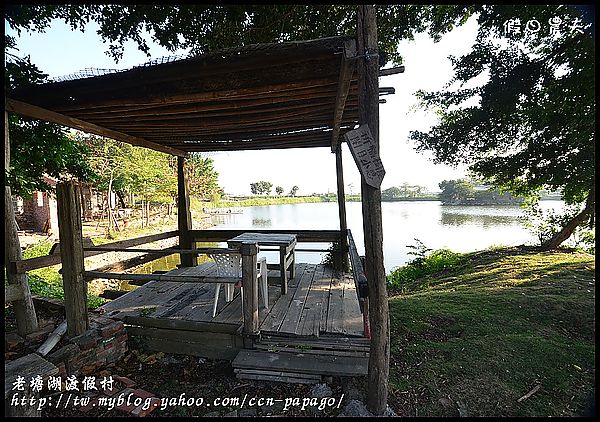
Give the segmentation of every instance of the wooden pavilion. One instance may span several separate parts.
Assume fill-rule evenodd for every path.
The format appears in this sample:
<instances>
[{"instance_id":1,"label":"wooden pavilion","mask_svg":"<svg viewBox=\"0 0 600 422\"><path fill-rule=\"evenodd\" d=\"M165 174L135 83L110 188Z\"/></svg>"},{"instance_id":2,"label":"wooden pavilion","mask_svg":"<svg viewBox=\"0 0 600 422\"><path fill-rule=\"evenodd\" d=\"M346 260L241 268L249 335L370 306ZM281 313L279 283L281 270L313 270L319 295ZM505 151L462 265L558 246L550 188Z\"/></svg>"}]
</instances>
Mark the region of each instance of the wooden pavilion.
<instances>
[{"instance_id":1,"label":"wooden pavilion","mask_svg":"<svg viewBox=\"0 0 600 422\"><path fill-rule=\"evenodd\" d=\"M381 300L385 291L379 189L363 185L363 213L368 281L350 231L346 227L341 148L346 133L360 124L369 123L377 141L377 121L372 111L380 100L378 94L376 40L360 30L358 38L343 36L298 42L252 45L176 60L153 63L118 72L26 87L6 93L5 111L54 123L178 156L178 230L94 247L83 247L81 236L81 221L75 184L71 182L58 185L61 255L24 260L13 254L9 271L18 276L29 270L62 262L69 336L87 330L86 281L93 278L131 279L132 275L85 271L84 257L115 250L143 251L158 257L178 252L181 256L181 268L162 275L135 276L144 285L104 306L105 315L124 320L131 334L143 336L149 348L171 352L232 359L239 378L314 382L324 375L359 375L374 372L387 383L387 360L372 358L390 352L386 303ZM215 276L213 264L196 265L198 254L232 252L227 248L197 248L195 242L226 241L244 230L192 230L185 174L185 156L192 152L302 148L329 147L336 157L340 230L317 231L279 230L250 230L255 232L295 234L298 242L341 242L343 254L350 253L351 273L337 273L324 266L294 262L296 275L281 286L269 285L270 310L259 309L256 265L258 245L244 243L237 252L242 254L243 311L240 297L219 306L220 311L214 318L209 312L215 282L224 282ZM179 248L159 251L132 247L173 236L179 238ZM270 267L269 277L285 279L277 267ZM23 299L24 293L14 289L14 298ZM369 333L369 308L372 314Z\"/></svg>"}]
</instances>

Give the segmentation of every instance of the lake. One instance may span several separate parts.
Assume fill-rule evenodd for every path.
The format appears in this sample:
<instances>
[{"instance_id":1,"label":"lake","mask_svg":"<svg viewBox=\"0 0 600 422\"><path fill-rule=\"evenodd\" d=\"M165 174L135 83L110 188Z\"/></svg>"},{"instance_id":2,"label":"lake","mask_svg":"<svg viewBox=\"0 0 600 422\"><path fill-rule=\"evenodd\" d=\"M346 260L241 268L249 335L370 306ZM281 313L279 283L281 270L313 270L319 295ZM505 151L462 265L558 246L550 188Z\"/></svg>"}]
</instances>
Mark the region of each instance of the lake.
<instances>
[{"instance_id":1,"label":"lake","mask_svg":"<svg viewBox=\"0 0 600 422\"><path fill-rule=\"evenodd\" d=\"M536 240L524 226L524 210L518 206L444 206L438 201L409 201L405 202L382 202L384 264L387 272L408 262L412 257L407 246L416 244L415 238L423 242L426 247L434 249L447 248L456 252L466 252L480 250L496 245L513 246L523 244L533 244ZM245 207L242 214L219 215L211 216L216 229L265 229L316 230L339 229L338 207L336 202L311 203ZM346 202L348 228L351 230L360 255L364 254L361 202ZM297 262L320 263L324 254L297 252ZM563 202L550 200L539 202L542 209L563 209ZM270 261L276 262L278 258L275 253L265 252L264 256ZM323 245L302 243L302 247L322 248Z\"/></svg>"}]
</instances>

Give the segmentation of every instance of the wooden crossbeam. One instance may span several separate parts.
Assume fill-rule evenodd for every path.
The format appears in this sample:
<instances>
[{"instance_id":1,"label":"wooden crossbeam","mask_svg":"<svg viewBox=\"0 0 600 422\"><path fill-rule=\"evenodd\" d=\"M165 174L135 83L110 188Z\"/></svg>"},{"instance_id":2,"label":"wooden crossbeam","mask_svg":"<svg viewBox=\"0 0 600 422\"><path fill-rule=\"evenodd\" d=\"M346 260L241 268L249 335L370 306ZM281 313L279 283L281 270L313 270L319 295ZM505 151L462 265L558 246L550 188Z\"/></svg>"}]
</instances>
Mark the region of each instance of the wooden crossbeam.
<instances>
[{"instance_id":1,"label":"wooden crossbeam","mask_svg":"<svg viewBox=\"0 0 600 422\"><path fill-rule=\"evenodd\" d=\"M144 139L121 132L99 126L95 124L71 117L27 103L7 98L6 101L6 110L16 113L23 116L43 120L49 122L55 123L86 132L128 143L137 146L149 148L158 151L177 156L185 157L187 153L183 151L170 147L161 145Z\"/></svg>"},{"instance_id":2,"label":"wooden crossbeam","mask_svg":"<svg viewBox=\"0 0 600 422\"><path fill-rule=\"evenodd\" d=\"M344 53L342 55L338 86L335 103L334 115L332 127L333 127L331 142L331 148L332 152L336 152L340 132L340 128L347 98L350 88L352 76L354 72L356 60L356 44L355 40L350 40L345 43Z\"/></svg>"},{"instance_id":3,"label":"wooden crossbeam","mask_svg":"<svg viewBox=\"0 0 600 422\"><path fill-rule=\"evenodd\" d=\"M378 73L378 76L387 76L396 74L400 73L404 73L405 69L405 65L399 65L401 66L385 69L380 69Z\"/></svg>"},{"instance_id":4,"label":"wooden crossbeam","mask_svg":"<svg viewBox=\"0 0 600 422\"><path fill-rule=\"evenodd\" d=\"M167 232L144 236L138 238L130 239L109 243L102 246L103 250L97 250L93 251L84 249L84 257L88 257L104 253L109 252L115 248L126 248L152 242L177 236L179 232L175 230ZM31 270L47 267L61 263L61 257L59 253L54 255L50 255L11 262L11 266L17 274L21 274Z\"/></svg>"}]
</instances>

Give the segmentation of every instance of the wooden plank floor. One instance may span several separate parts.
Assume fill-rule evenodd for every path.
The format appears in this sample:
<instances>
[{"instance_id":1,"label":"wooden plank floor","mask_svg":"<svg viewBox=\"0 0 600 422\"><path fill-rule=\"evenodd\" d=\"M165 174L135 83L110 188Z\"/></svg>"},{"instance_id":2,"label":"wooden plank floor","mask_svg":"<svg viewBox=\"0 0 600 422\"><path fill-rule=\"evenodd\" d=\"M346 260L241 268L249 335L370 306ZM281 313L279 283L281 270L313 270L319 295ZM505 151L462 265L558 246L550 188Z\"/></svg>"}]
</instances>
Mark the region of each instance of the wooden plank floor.
<instances>
[{"instance_id":1,"label":"wooden plank floor","mask_svg":"<svg viewBox=\"0 0 600 422\"><path fill-rule=\"evenodd\" d=\"M279 271L269 270L269 311L262 307L262 296L259 301L260 330L266 334L286 336L317 336L326 334L363 337L363 321L351 276L334 274L331 269L319 264L297 263L296 268L296 275L288 284L288 294L283 296L278 285ZM132 319L159 320L163 324L152 325L162 327L168 320L169 326L190 330L194 322L204 328L221 324L238 328L242 323L241 301L238 288L234 300L226 304L223 289L220 293L216 317L212 317L215 285L207 283L188 283L152 281L102 306L106 316L123 320ZM209 275L215 271L214 263L210 262L194 267L177 269L169 272L170 275Z\"/></svg>"}]
</instances>

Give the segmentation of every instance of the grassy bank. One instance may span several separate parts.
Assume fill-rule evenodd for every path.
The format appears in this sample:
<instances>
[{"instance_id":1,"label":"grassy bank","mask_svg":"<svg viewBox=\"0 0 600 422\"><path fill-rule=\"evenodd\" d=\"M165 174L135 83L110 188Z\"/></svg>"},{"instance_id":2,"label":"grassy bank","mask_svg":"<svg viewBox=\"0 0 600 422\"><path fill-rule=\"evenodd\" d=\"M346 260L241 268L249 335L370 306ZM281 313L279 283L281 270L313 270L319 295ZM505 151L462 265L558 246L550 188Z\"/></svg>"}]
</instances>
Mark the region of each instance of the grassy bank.
<instances>
[{"instance_id":1,"label":"grassy bank","mask_svg":"<svg viewBox=\"0 0 600 422\"><path fill-rule=\"evenodd\" d=\"M463 255L453 268L403 284L403 293L390 297L391 347L390 378L390 403L402 416L573 416L582 414L594 392L595 362L595 297L594 256L576 252L539 253L520 249L502 249ZM534 389L534 393L526 399L518 400Z\"/></svg>"},{"instance_id":2,"label":"grassy bank","mask_svg":"<svg viewBox=\"0 0 600 422\"><path fill-rule=\"evenodd\" d=\"M337 197L333 194L328 195L303 196L289 197L259 197L259 196L236 200L224 200L213 202L207 202L201 201L195 198L191 198L191 205L193 210L202 210L202 208L230 208L254 206L279 205L288 204L310 203L327 202L337 202ZM346 195L346 202L351 202L360 201L360 195Z\"/></svg>"}]
</instances>

